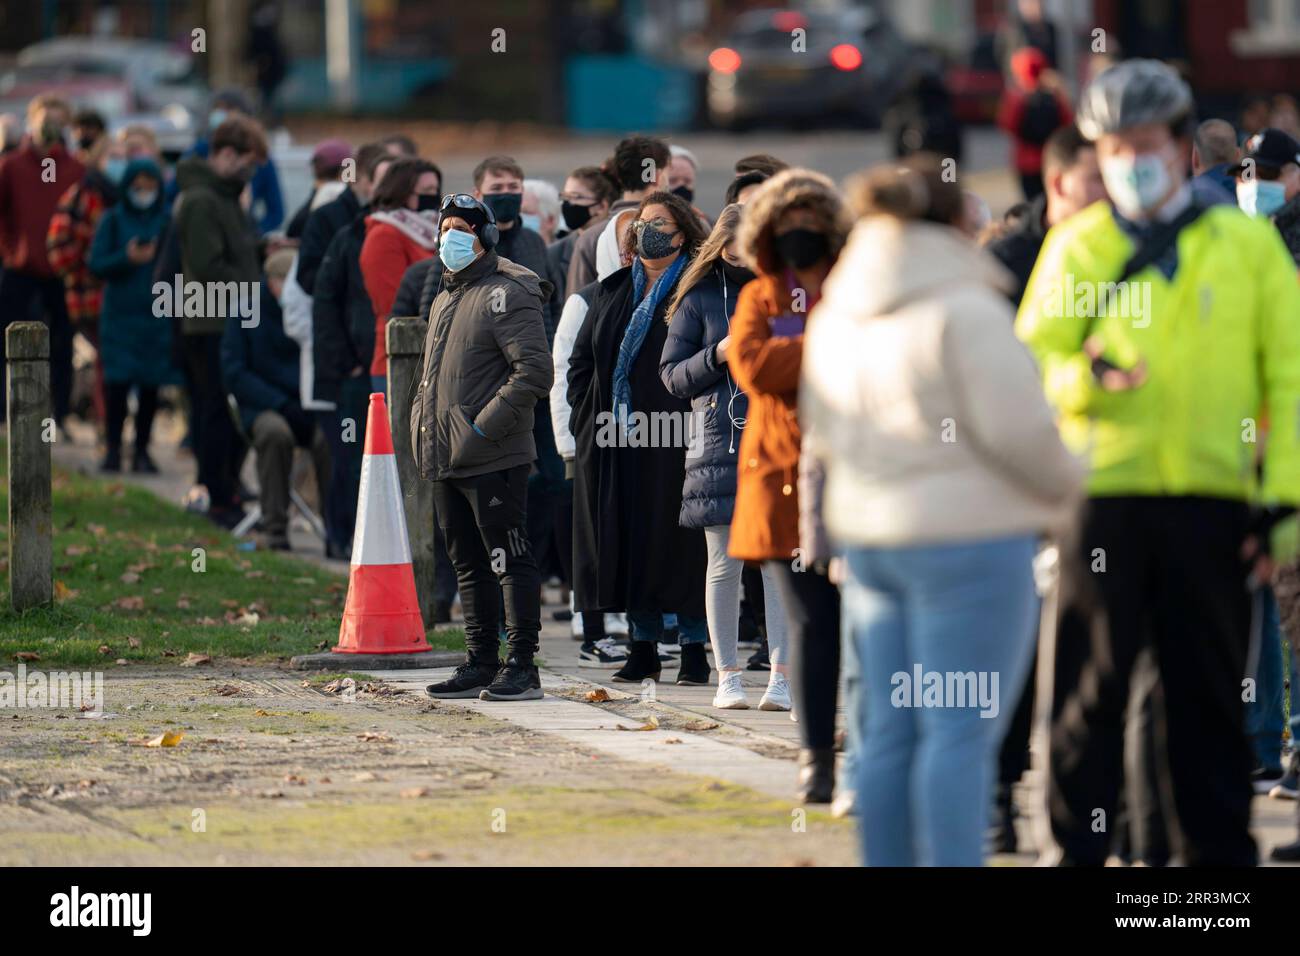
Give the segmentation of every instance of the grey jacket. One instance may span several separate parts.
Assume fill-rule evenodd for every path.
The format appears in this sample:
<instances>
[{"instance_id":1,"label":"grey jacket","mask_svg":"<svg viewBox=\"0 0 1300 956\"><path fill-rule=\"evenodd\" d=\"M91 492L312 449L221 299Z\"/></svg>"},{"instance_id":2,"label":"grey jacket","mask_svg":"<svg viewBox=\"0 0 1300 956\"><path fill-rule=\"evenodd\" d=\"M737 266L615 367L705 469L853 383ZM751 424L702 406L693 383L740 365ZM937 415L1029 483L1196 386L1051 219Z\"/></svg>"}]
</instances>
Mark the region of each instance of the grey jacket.
<instances>
[{"instance_id":1,"label":"grey jacket","mask_svg":"<svg viewBox=\"0 0 1300 956\"><path fill-rule=\"evenodd\" d=\"M530 463L537 457L533 435L534 407L550 390L554 373L541 311L551 292L551 283L491 251L457 273L446 273L441 291L432 304L420 378L414 392L411 417L411 445L420 477L431 480L464 478Z\"/></svg>"}]
</instances>

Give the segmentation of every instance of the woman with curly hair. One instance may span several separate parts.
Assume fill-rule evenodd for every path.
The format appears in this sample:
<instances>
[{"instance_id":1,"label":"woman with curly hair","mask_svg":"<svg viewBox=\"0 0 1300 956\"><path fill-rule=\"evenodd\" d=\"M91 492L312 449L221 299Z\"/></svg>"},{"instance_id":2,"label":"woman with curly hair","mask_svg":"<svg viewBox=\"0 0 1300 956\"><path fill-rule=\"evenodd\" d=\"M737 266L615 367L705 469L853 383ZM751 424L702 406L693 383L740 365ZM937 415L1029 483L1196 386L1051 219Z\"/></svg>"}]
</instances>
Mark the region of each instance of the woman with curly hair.
<instances>
[{"instance_id":1,"label":"woman with curly hair","mask_svg":"<svg viewBox=\"0 0 1300 956\"><path fill-rule=\"evenodd\" d=\"M749 396L748 418L739 446L739 472L728 552L734 559L768 563L776 578L786 616L795 710L799 719L803 746L799 758L799 798L810 803L830 803L835 777L834 728L840 664L839 592L828 576L829 553L823 542L816 510L815 475L805 483L800 476L801 433L796 406L807 314L820 298L822 284L841 252L851 221L833 182L821 174L797 167L780 172L762 184L744 208L737 240L741 256L757 275L740 293L731 325L728 365L737 383Z\"/></svg>"},{"instance_id":2,"label":"woman with curly hair","mask_svg":"<svg viewBox=\"0 0 1300 956\"><path fill-rule=\"evenodd\" d=\"M653 192L641 201L622 244L627 265L601 280L574 345L568 371L569 424L575 440L573 576L575 606L586 609L627 612L631 640L627 662L612 678L617 681L659 680L661 665L657 645L663 634L663 613L676 613L682 647L677 684L708 684L710 670L705 651L707 636L704 609L705 546L702 531L679 526L685 461L692 440L690 403L671 394L660 379L659 364L667 334L666 313L678 281L706 236L686 201L668 192Z\"/></svg>"}]
</instances>

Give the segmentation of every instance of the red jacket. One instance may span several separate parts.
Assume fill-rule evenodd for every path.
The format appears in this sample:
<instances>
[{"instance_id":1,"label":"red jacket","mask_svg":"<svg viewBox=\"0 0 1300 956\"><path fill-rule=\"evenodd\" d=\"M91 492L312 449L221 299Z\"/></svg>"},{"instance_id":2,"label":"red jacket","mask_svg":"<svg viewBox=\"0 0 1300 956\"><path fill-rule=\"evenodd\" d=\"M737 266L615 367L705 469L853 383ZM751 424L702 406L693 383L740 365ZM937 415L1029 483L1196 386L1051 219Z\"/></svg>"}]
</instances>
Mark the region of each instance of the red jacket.
<instances>
[{"instance_id":1,"label":"red jacket","mask_svg":"<svg viewBox=\"0 0 1300 956\"><path fill-rule=\"evenodd\" d=\"M1000 103L997 118L997 125L1010 134L1014 142L1013 162L1018 172L1026 174L1040 173L1042 169L1043 144L1034 144L1020 140L1019 131L1024 114L1027 98L1037 90L1024 90L1008 87ZM1058 129L1073 122L1072 110L1067 100L1059 94L1054 94L1060 119Z\"/></svg>"},{"instance_id":2,"label":"red jacket","mask_svg":"<svg viewBox=\"0 0 1300 956\"><path fill-rule=\"evenodd\" d=\"M84 166L57 143L46 153L39 152L28 138L15 150L0 160L0 252L4 268L45 278L52 278L55 274L47 255L47 231L60 199L71 186L80 182L85 173Z\"/></svg>"},{"instance_id":3,"label":"red jacket","mask_svg":"<svg viewBox=\"0 0 1300 956\"><path fill-rule=\"evenodd\" d=\"M106 194L112 188L100 174L90 173L81 182L69 187L60 200L55 214L51 220L46 239L47 254L51 268L64 279L66 301L69 317L73 324L92 335L99 318L104 286L89 270L88 263L90 248L98 222L113 200Z\"/></svg>"},{"instance_id":4,"label":"red jacket","mask_svg":"<svg viewBox=\"0 0 1300 956\"><path fill-rule=\"evenodd\" d=\"M432 256L433 251L416 242L395 226L367 218L366 235L359 258L363 280L376 318L376 338L370 375L386 376L387 368L385 329L402 277L409 265Z\"/></svg>"}]
</instances>

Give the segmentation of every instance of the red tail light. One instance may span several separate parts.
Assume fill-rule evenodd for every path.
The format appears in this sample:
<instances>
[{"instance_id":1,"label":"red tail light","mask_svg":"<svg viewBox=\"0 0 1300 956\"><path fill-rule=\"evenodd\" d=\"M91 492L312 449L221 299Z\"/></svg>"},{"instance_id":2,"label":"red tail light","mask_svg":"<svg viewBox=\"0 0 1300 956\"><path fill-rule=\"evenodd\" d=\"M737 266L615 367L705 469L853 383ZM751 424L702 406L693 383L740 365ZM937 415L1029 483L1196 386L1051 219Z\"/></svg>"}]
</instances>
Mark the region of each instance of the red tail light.
<instances>
[{"instance_id":1,"label":"red tail light","mask_svg":"<svg viewBox=\"0 0 1300 956\"><path fill-rule=\"evenodd\" d=\"M863 61L862 54L855 46L846 43L835 46L830 52L829 57L833 66L842 71L852 71L858 69Z\"/></svg>"},{"instance_id":2,"label":"red tail light","mask_svg":"<svg viewBox=\"0 0 1300 956\"><path fill-rule=\"evenodd\" d=\"M721 47L714 50L708 57L708 62L711 68L718 72L726 74L734 73L741 66L741 57L735 50L725 47Z\"/></svg>"},{"instance_id":3,"label":"red tail light","mask_svg":"<svg viewBox=\"0 0 1300 956\"><path fill-rule=\"evenodd\" d=\"M783 32L790 32L796 29L805 28L807 23L806 19L802 14L792 11L781 11L773 14L772 21L774 28Z\"/></svg>"}]
</instances>

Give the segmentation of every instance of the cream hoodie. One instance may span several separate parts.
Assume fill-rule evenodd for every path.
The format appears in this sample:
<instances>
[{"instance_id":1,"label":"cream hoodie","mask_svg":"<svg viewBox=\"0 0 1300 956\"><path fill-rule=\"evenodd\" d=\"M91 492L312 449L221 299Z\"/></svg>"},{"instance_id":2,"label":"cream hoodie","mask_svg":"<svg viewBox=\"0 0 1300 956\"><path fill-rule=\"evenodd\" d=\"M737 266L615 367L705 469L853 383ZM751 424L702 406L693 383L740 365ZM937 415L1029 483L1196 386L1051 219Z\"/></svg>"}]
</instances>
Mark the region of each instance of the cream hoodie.
<instances>
[{"instance_id":1,"label":"cream hoodie","mask_svg":"<svg viewBox=\"0 0 1300 956\"><path fill-rule=\"evenodd\" d=\"M799 409L812 452L827 465L823 518L833 541L848 546L899 546L960 541L1046 531L1060 526L1082 485L1084 466L1062 445L1032 357L1013 333L1013 311L1000 290L1010 279L995 261L952 228L879 216L862 220L854 229L809 319L804 348Z\"/></svg>"}]
</instances>

